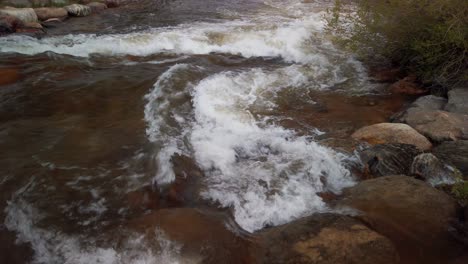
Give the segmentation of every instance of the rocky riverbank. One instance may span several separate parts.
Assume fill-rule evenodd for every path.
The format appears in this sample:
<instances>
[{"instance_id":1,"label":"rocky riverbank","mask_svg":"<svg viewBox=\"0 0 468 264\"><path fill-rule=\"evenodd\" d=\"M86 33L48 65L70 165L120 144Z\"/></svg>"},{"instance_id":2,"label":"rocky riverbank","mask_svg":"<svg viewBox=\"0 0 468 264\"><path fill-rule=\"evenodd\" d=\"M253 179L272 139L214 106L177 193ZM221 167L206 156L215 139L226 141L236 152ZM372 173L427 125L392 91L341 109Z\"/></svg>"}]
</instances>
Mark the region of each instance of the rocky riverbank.
<instances>
[{"instance_id":1,"label":"rocky riverbank","mask_svg":"<svg viewBox=\"0 0 468 264\"><path fill-rule=\"evenodd\" d=\"M94 1L88 0L70 1L66 0L60 1L30 1L12 0L0 2L0 36L14 33L45 34L48 27L62 26L62 24L66 24L66 20L71 17L83 17L101 13L108 8L114 8L120 6L121 2L118 0L102 0Z\"/></svg>"}]
</instances>

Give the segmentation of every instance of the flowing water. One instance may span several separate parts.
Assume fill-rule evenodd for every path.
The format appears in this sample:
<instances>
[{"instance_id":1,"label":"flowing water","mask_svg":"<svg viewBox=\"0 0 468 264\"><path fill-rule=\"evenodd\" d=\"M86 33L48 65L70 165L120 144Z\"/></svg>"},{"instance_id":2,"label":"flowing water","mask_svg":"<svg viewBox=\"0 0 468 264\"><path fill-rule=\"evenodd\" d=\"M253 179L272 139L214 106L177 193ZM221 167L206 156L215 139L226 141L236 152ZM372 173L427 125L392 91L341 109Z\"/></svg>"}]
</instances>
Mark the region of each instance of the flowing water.
<instances>
[{"instance_id":1,"label":"flowing water","mask_svg":"<svg viewBox=\"0 0 468 264\"><path fill-rule=\"evenodd\" d=\"M210 221L216 219L240 237L249 238L252 233L265 227L282 224L313 213L331 210L321 194L338 192L356 181L352 168L355 161L348 137L358 127L383 121L401 106L402 98L386 95L384 88L370 80L364 67L353 56L335 47L324 32L323 15L329 1L273 0L175 0L171 1L140 1L90 17L73 19L56 28L51 28L45 37L12 35L0 38L0 71L15 75L17 80L5 82L0 88L0 185L1 249L9 263L209 263L207 253L187 250L200 243L183 232L199 226L206 232L219 234L219 241L225 241L223 231ZM191 211L182 211L170 216L179 220L155 226L148 217L169 212L163 208L194 208L210 216L205 224ZM232 257L221 252L217 263L232 261ZM238 241L231 241L227 248L239 249ZM182 238L176 240L170 233L182 232ZM207 242L216 245L218 237Z\"/></svg>"}]
</instances>

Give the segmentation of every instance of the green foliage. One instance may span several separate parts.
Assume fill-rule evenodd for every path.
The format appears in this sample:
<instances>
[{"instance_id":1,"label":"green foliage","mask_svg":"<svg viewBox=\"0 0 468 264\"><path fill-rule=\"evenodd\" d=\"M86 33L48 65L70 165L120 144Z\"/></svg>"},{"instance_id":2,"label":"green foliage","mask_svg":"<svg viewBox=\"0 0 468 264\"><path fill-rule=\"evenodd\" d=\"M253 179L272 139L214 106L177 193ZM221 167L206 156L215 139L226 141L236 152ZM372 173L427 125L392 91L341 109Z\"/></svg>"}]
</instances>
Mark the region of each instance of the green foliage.
<instances>
[{"instance_id":1,"label":"green foliage","mask_svg":"<svg viewBox=\"0 0 468 264\"><path fill-rule=\"evenodd\" d=\"M468 1L464 0L356 0L352 5L345 5L341 0L336 0L333 8L329 10L326 17L328 30L337 42L359 54L364 59L386 58L412 72L417 74L421 81L434 84L450 86L468 82Z\"/></svg>"},{"instance_id":2,"label":"green foliage","mask_svg":"<svg viewBox=\"0 0 468 264\"><path fill-rule=\"evenodd\" d=\"M460 202L463 204L467 204L468 202L468 181L464 181L463 180L456 182L452 187L452 193L455 198Z\"/></svg>"}]
</instances>

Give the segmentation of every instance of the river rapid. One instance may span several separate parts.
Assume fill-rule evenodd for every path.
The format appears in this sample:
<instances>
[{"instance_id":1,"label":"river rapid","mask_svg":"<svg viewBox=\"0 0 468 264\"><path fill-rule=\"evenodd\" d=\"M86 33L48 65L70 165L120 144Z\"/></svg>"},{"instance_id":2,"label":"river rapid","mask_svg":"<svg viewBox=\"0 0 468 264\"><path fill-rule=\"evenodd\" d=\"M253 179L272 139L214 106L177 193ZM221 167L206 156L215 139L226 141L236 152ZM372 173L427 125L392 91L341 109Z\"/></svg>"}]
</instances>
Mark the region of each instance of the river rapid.
<instances>
[{"instance_id":1,"label":"river rapid","mask_svg":"<svg viewBox=\"0 0 468 264\"><path fill-rule=\"evenodd\" d=\"M329 1L273 0L175 0L158 2L147 1L137 2L91 17L72 19L62 26L50 29L46 37L12 35L0 38L0 68L17 70L21 79L0 88L0 210L0 247L11 263L208 263L205 252L187 252L194 240L172 238L170 230L191 230L193 214L177 213L186 221L142 228L134 228L147 216L164 208L194 208L224 223L227 229L246 239L266 227L279 225L307 215L332 210L323 197L324 193L339 194L342 189L355 184L357 176L352 172L358 161L351 150L349 136L358 127L384 121L400 107L403 99L387 94L384 88L370 79L365 68L354 56L335 47L324 31L323 16ZM218 232L207 223L205 232ZM226 263L232 260L225 254Z\"/></svg>"}]
</instances>

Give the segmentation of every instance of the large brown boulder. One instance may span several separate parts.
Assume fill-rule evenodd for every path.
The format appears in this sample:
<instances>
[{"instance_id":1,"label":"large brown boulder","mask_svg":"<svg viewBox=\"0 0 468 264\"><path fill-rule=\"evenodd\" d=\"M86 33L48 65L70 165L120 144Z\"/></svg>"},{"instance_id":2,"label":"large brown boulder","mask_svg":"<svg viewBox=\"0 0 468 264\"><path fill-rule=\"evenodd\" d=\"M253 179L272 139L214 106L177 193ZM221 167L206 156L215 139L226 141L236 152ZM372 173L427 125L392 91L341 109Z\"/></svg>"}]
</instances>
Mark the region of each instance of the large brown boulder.
<instances>
[{"instance_id":1,"label":"large brown boulder","mask_svg":"<svg viewBox=\"0 0 468 264\"><path fill-rule=\"evenodd\" d=\"M287 224L262 231L254 235L258 244L254 249L257 260L255 263L276 264L285 264L289 263L300 264L343 264L347 263L372 264L376 263L383 264L398 263L399 258L394 246L388 239L365 226L360 222L348 216L329 214L317 214Z\"/></svg>"},{"instance_id":2,"label":"large brown boulder","mask_svg":"<svg viewBox=\"0 0 468 264\"><path fill-rule=\"evenodd\" d=\"M468 114L463 114L453 113L442 111L429 111L419 108L411 108L406 111L405 117L402 117L402 121L406 123L427 137L436 142L451 141L462 139L468 139Z\"/></svg>"},{"instance_id":3,"label":"large brown boulder","mask_svg":"<svg viewBox=\"0 0 468 264\"><path fill-rule=\"evenodd\" d=\"M0 10L0 14L7 15L9 15L17 18L24 23L37 23L38 19L36 14L32 8L3 8L1 9Z\"/></svg>"},{"instance_id":4,"label":"large brown boulder","mask_svg":"<svg viewBox=\"0 0 468 264\"><path fill-rule=\"evenodd\" d=\"M343 200L339 202L341 206L349 207L359 210L361 218L376 231L391 239L399 249L402 257L412 259L413 263L422 263L422 259L428 261L445 259L447 254L457 247L449 233L450 223L457 216L457 203L449 196L443 192L436 189L424 182L407 176L399 176L382 177L365 181L343 191Z\"/></svg>"},{"instance_id":5,"label":"large brown boulder","mask_svg":"<svg viewBox=\"0 0 468 264\"><path fill-rule=\"evenodd\" d=\"M433 146L428 139L406 124L398 123L381 123L373 125L364 127L358 130L352 134L352 138L358 140L362 140L372 144L397 143L409 144L414 145L421 150L428 150Z\"/></svg>"},{"instance_id":6,"label":"large brown boulder","mask_svg":"<svg viewBox=\"0 0 468 264\"><path fill-rule=\"evenodd\" d=\"M228 228L227 219L224 214L208 211L204 211L191 208L173 208L158 210L133 221L128 225L140 233L147 233L147 236L156 236L161 235L153 231L160 230L170 240L181 246L179 254L182 258L199 259L198 263L214 264L225 263L239 264L246 263L252 263L249 251L249 244L246 239L233 231L236 227L232 223Z\"/></svg>"},{"instance_id":7,"label":"large brown boulder","mask_svg":"<svg viewBox=\"0 0 468 264\"><path fill-rule=\"evenodd\" d=\"M66 9L64 8L42 7L44 8L35 8L34 10L39 20L44 21L45 21L52 18L63 18L68 16L68 13Z\"/></svg>"}]
</instances>

